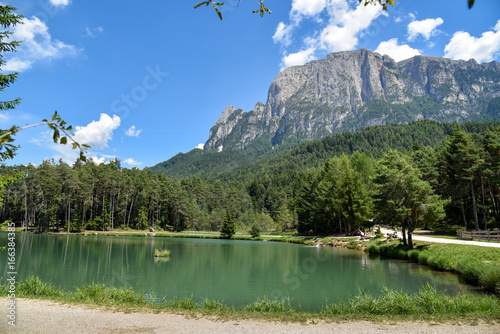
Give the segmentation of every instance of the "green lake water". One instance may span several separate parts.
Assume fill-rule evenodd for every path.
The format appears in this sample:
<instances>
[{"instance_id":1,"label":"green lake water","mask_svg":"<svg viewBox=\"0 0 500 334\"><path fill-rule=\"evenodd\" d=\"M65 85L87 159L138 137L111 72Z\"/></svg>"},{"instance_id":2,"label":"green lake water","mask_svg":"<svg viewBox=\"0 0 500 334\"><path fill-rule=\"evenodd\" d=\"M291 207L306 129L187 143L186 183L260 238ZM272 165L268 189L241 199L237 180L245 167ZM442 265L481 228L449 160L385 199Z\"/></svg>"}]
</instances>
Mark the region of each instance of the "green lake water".
<instances>
[{"instance_id":1,"label":"green lake water","mask_svg":"<svg viewBox=\"0 0 500 334\"><path fill-rule=\"evenodd\" d=\"M44 281L65 289L70 289L92 282L115 286L131 286L137 291L155 294L159 297L192 297L196 302L205 299L218 300L230 305L240 305L253 302L259 297L281 298L289 297L293 305L313 310L329 302L346 300L362 291L376 295L382 292L383 287L411 292L419 289L426 284L432 284L439 291L454 295L470 287L460 283L457 275L433 271L426 267L403 261L370 256L362 252L328 247L309 247L284 243L199 239L184 239L168 238L35 235L16 234L16 252L17 282L34 274ZM5 251L0 254L0 274L5 282L7 274L7 255ZM154 259L154 249L169 249L171 253L169 259ZM0 234L0 246L7 244L7 234Z\"/></svg>"}]
</instances>

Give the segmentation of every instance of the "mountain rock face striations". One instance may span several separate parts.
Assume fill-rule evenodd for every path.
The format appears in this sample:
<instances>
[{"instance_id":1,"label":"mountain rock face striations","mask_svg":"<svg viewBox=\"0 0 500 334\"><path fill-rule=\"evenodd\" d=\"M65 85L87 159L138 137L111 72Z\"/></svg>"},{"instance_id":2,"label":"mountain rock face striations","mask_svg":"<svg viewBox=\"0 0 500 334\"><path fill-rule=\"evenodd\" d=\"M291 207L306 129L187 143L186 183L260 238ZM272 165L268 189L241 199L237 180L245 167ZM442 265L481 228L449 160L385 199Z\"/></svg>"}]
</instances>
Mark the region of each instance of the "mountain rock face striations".
<instances>
[{"instance_id":1,"label":"mountain rock face striations","mask_svg":"<svg viewBox=\"0 0 500 334\"><path fill-rule=\"evenodd\" d=\"M500 118L500 63L494 62L479 64L473 59L466 61L424 56L417 56L397 63L389 56L362 50L333 53L321 60L316 60L302 66L289 67L282 71L270 85L266 104L257 103L253 111L246 112L231 105L227 107L210 131L210 137L204 146L205 150L228 150L243 149L257 139L268 141L274 146L287 142L300 142L346 131L354 132L368 126L396 123L406 123L422 119L431 119L441 121L490 120Z\"/></svg>"}]
</instances>

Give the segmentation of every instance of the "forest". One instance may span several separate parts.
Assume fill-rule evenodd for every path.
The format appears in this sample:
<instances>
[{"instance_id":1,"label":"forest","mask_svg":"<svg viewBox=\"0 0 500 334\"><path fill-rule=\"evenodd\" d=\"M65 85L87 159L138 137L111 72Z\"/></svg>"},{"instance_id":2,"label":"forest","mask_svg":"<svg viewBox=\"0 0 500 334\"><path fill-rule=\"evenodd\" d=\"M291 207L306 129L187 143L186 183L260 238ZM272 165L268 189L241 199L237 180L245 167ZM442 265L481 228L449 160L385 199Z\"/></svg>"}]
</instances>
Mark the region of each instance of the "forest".
<instances>
[{"instance_id":1,"label":"forest","mask_svg":"<svg viewBox=\"0 0 500 334\"><path fill-rule=\"evenodd\" d=\"M401 227L410 234L416 227L453 226L469 229L500 229L500 124L481 122L450 124L427 121L419 121L405 125L377 126L356 134L346 133L302 144L267 159L261 159L215 176L172 178L147 168L143 170L122 168L120 161L116 159L104 164L78 161L71 166L61 161L46 160L38 166L30 165L0 166L0 174L4 188L0 211L0 223L14 222L28 231L58 231L81 232L86 230L137 229L153 228L172 231L193 230L220 231L227 213L233 218L239 231L245 232L256 225L263 231L293 231L303 235L347 234L379 222Z\"/></svg>"}]
</instances>

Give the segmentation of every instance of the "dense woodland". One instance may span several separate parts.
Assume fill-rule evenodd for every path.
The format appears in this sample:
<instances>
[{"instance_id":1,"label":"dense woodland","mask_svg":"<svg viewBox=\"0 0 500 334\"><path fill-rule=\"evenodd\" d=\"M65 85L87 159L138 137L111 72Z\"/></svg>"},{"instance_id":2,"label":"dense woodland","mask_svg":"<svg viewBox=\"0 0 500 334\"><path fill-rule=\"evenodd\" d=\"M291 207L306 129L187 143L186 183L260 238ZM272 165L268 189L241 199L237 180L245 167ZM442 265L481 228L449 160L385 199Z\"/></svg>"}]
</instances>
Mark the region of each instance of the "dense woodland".
<instances>
[{"instance_id":1,"label":"dense woodland","mask_svg":"<svg viewBox=\"0 0 500 334\"><path fill-rule=\"evenodd\" d=\"M262 159L215 177L206 176L202 179L197 176L174 179L147 169L142 170L122 168L118 160L99 165L77 161L72 167L65 163L47 160L38 166L1 166L0 173L3 179L17 179L6 187L0 210L0 222L12 221L28 230L41 231L65 230L69 231L154 228L177 231L185 229L219 231L228 212L240 231L248 231L252 225L258 225L264 231L297 231L301 234L344 234L382 222L400 226L410 232L417 227L440 225L457 225L471 229L491 229L500 227L500 127L498 123L443 124L429 121L420 121L411 124L373 127L357 134L344 134L306 143L268 159Z\"/></svg>"}]
</instances>

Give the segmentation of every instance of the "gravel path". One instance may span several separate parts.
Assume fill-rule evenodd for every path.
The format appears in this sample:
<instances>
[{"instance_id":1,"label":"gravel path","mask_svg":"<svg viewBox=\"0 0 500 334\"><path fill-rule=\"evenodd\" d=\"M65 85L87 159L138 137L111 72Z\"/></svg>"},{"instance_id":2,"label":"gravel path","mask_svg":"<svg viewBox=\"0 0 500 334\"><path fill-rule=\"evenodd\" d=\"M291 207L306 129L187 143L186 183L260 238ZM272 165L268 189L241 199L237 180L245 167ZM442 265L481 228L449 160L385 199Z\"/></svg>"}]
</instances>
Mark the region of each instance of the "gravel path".
<instances>
[{"instance_id":1,"label":"gravel path","mask_svg":"<svg viewBox=\"0 0 500 334\"><path fill-rule=\"evenodd\" d=\"M0 322L0 333L26 333L41 334L48 333L52 334L65 333L81 334L94 333L183 333L189 334L218 333L282 333L286 334L305 333L344 333L348 334L395 333L496 333L500 333L500 324L488 324L481 322L472 324L459 322L449 323L417 322L381 322L355 321L339 323L302 324L294 323L286 323L251 320L235 320L223 321L204 318L187 318L181 315L165 313L126 313L77 305L70 305L44 300L17 299L16 323L15 327L8 325L5 315ZM8 303L8 298L0 298L1 308L5 314Z\"/></svg>"},{"instance_id":2,"label":"gravel path","mask_svg":"<svg viewBox=\"0 0 500 334\"><path fill-rule=\"evenodd\" d=\"M420 235L413 233L412 239L422 241L440 243L457 244L468 245L472 245L488 247L500 248L500 243L496 242L486 242L466 240L450 239L441 238L437 237L428 237ZM381 232L385 235L392 232L393 234L394 230L382 227L381 228ZM398 237L402 239L402 235L400 231L398 231Z\"/></svg>"}]
</instances>

